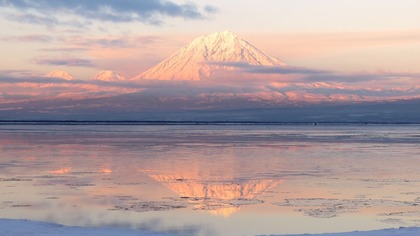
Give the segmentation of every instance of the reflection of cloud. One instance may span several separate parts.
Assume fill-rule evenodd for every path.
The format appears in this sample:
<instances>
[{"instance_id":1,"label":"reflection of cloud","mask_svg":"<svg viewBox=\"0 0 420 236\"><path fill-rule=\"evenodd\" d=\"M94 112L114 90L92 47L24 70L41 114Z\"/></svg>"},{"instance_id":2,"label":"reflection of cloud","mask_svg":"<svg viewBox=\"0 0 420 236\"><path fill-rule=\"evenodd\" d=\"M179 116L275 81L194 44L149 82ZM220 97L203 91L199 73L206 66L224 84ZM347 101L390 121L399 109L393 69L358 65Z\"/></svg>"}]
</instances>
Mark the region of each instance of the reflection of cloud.
<instances>
[{"instance_id":1,"label":"reflection of cloud","mask_svg":"<svg viewBox=\"0 0 420 236\"><path fill-rule=\"evenodd\" d=\"M180 17L190 19L199 19L207 17L207 15L216 13L217 9L212 6L204 6L204 14L196 4L189 2L181 4L166 0L159 0L137 1L128 0L110 1L97 1L75 0L70 1L64 0L13 1L0 1L0 6L12 7L24 11L36 11L42 15L25 15L26 23L37 23L47 25L63 23L49 15L59 12L76 15L89 19L93 19L105 21L120 22L144 22L150 24L162 24L161 16ZM33 22L29 21L28 16Z\"/></svg>"},{"instance_id":2,"label":"reflection of cloud","mask_svg":"<svg viewBox=\"0 0 420 236\"><path fill-rule=\"evenodd\" d=\"M101 173L107 174L111 174L113 171L111 169L107 168L103 168L102 170L101 168Z\"/></svg>"},{"instance_id":3,"label":"reflection of cloud","mask_svg":"<svg viewBox=\"0 0 420 236\"><path fill-rule=\"evenodd\" d=\"M71 172L73 168L71 167L63 167L65 168L55 169L57 170L48 171L49 173L54 174L67 174ZM104 169L100 169L99 172L105 174L111 174L113 171L111 169L107 168L102 168Z\"/></svg>"},{"instance_id":4,"label":"reflection of cloud","mask_svg":"<svg viewBox=\"0 0 420 236\"><path fill-rule=\"evenodd\" d=\"M49 173L54 174L66 174L70 172L71 172L72 168L70 167L64 167L66 168L56 169L58 170L49 171Z\"/></svg>"},{"instance_id":5,"label":"reflection of cloud","mask_svg":"<svg viewBox=\"0 0 420 236\"><path fill-rule=\"evenodd\" d=\"M215 215L226 217L228 217L237 212L240 209L237 207L226 207L226 208L211 210L209 212L210 214Z\"/></svg>"}]
</instances>

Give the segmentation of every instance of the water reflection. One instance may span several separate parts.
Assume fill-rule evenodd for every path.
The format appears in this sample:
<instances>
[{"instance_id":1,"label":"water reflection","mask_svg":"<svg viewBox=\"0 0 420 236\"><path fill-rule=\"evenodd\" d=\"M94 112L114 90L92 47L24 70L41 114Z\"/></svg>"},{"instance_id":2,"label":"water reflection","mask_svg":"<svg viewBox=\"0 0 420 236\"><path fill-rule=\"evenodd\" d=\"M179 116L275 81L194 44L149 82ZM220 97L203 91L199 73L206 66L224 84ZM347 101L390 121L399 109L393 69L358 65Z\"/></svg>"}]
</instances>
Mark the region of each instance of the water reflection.
<instances>
[{"instance_id":1,"label":"water reflection","mask_svg":"<svg viewBox=\"0 0 420 236\"><path fill-rule=\"evenodd\" d=\"M102 170L101 168L101 172L105 174L111 174L113 171L111 169L107 168L103 168Z\"/></svg>"},{"instance_id":2,"label":"water reflection","mask_svg":"<svg viewBox=\"0 0 420 236\"><path fill-rule=\"evenodd\" d=\"M211 180L211 176L207 176L206 181L201 180L199 176L190 176L187 171L185 174L171 175L148 175L153 179L163 184L176 193L182 198L187 200L189 204L193 205L195 209L205 210L212 214L227 217L238 211L241 205L257 204L262 202L256 198L271 189L272 189L283 181L279 180L253 180L242 183L238 182L232 182L228 180L224 182L219 181L215 182Z\"/></svg>"},{"instance_id":3,"label":"water reflection","mask_svg":"<svg viewBox=\"0 0 420 236\"><path fill-rule=\"evenodd\" d=\"M354 128L317 131L291 127L281 128L254 128L250 131L227 127L228 131L207 128L151 127L91 127L85 128L59 127L59 132L53 131L24 130L0 132L0 218L23 218L84 226L121 225L125 227L141 227L146 222L158 222L151 229L163 231L175 230L187 235L185 227L197 229L191 234L224 234L235 235L296 233L358 230L417 225L420 208L420 177L417 170L420 144L413 142L413 127L398 132L398 143L378 143L382 136L390 136L387 130L354 130ZM340 142L334 139L356 132L358 137L363 137L364 142ZM315 142L315 138L295 139L308 134L325 138L332 132L334 142ZM373 132L375 141L368 141ZM300 228L302 224L306 225L305 232ZM405 143L405 136L412 137Z\"/></svg>"},{"instance_id":4,"label":"water reflection","mask_svg":"<svg viewBox=\"0 0 420 236\"><path fill-rule=\"evenodd\" d=\"M71 173L69 172L73 169L70 167L65 167L60 169L49 171L49 173L54 174L66 174Z\"/></svg>"}]
</instances>

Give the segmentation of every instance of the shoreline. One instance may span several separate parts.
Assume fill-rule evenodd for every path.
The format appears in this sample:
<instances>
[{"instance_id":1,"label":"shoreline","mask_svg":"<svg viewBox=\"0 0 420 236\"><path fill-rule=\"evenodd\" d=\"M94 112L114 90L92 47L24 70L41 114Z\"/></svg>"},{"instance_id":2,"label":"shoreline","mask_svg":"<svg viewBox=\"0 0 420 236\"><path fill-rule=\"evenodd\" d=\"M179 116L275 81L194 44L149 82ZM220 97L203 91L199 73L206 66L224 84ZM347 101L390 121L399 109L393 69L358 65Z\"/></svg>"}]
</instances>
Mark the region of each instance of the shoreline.
<instances>
[{"instance_id":1,"label":"shoreline","mask_svg":"<svg viewBox=\"0 0 420 236\"><path fill-rule=\"evenodd\" d=\"M84 227L68 226L47 222L34 221L23 219L0 219L0 234L3 236L8 236L19 235L23 236L27 235L36 236L51 236L59 234L62 236L81 235L92 236L110 236L114 235L125 236L136 236L140 235L147 236L174 236L179 234L172 233L158 232L145 230L141 230L121 228L99 227ZM273 234L271 235L286 236L405 236L420 235L420 227L402 227L398 228L392 228L367 231L337 232L339 233L303 234L291 234L283 235Z\"/></svg>"},{"instance_id":2,"label":"shoreline","mask_svg":"<svg viewBox=\"0 0 420 236\"><path fill-rule=\"evenodd\" d=\"M140 125L183 125L187 126L204 125L257 125L255 126L262 125L285 126L289 125L304 126L310 126L323 125L327 126L342 125L348 126L355 125L420 125L420 122L346 122L318 121L313 121L295 122L291 121L287 122L265 121L198 121L191 120L179 121L167 120L169 121L161 120L154 120L150 121L146 120L114 120L109 121L105 120L0 120L0 125Z\"/></svg>"}]
</instances>

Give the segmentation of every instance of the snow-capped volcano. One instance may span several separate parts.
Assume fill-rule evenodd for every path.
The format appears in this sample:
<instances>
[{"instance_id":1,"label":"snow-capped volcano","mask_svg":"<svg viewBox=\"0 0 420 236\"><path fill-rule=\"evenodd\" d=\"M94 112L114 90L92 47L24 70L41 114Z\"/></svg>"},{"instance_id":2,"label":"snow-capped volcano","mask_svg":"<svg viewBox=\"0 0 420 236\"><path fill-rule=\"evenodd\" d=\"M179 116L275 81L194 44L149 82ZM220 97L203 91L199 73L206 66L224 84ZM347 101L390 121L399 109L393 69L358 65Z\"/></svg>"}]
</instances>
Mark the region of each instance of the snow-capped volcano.
<instances>
[{"instance_id":1,"label":"snow-capped volcano","mask_svg":"<svg viewBox=\"0 0 420 236\"><path fill-rule=\"evenodd\" d=\"M56 78L60 78L66 80L74 80L74 77L72 75L65 71L59 70L54 70L45 75L47 77Z\"/></svg>"},{"instance_id":2,"label":"snow-capped volcano","mask_svg":"<svg viewBox=\"0 0 420 236\"><path fill-rule=\"evenodd\" d=\"M213 72L223 70L232 70L235 68L228 63L240 63L252 65L275 66L285 66L286 64L277 58L270 56L260 50L231 32L225 31L199 37L170 57L143 73L133 78L134 80L145 79L170 80L200 80L210 77Z\"/></svg>"},{"instance_id":3,"label":"snow-capped volcano","mask_svg":"<svg viewBox=\"0 0 420 236\"><path fill-rule=\"evenodd\" d=\"M127 79L120 74L116 72L112 71L102 71L96 75L94 79L96 80L109 82L116 81L122 81Z\"/></svg>"}]
</instances>

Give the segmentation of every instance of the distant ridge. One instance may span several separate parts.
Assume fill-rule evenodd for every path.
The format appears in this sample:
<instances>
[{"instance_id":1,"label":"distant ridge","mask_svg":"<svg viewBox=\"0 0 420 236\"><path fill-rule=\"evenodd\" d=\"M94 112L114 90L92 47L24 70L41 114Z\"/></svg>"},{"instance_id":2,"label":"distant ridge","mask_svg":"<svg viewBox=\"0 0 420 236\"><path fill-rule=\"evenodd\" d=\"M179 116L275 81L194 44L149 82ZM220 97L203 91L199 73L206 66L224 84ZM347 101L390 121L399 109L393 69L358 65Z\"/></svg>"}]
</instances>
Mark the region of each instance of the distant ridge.
<instances>
[{"instance_id":1,"label":"distant ridge","mask_svg":"<svg viewBox=\"0 0 420 236\"><path fill-rule=\"evenodd\" d=\"M284 62L263 52L241 38L229 31L219 32L199 37L170 57L143 73L133 78L133 80L149 79L162 80L200 80L208 78L216 71L225 70L231 70L235 69L228 63L240 63L252 65L275 66L287 66Z\"/></svg>"},{"instance_id":2,"label":"distant ridge","mask_svg":"<svg viewBox=\"0 0 420 236\"><path fill-rule=\"evenodd\" d=\"M60 78L66 80L74 80L74 77L72 75L65 71L61 70L54 70L45 75L47 77L56 78Z\"/></svg>"},{"instance_id":3,"label":"distant ridge","mask_svg":"<svg viewBox=\"0 0 420 236\"><path fill-rule=\"evenodd\" d=\"M399 125L420 125L420 122L363 122L359 121L351 122L339 121L335 122L323 121L319 122L303 121L299 122L285 121L195 121L191 120L179 121L167 120L169 121L161 120L156 120L152 121L144 120L113 120L111 121L93 120L27 120L0 120L0 125L136 125L140 126L145 125L165 125L172 126L183 125L187 126L204 125L218 125L222 126L227 125L265 125L282 126L286 125L301 126L315 126L322 125L326 126L333 125Z\"/></svg>"},{"instance_id":4,"label":"distant ridge","mask_svg":"<svg viewBox=\"0 0 420 236\"><path fill-rule=\"evenodd\" d=\"M122 81L126 80L126 78L120 74L114 71L112 71L106 70L108 71L103 71L97 74L94 79L100 81L112 82L117 81Z\"/></svg>"}]
</instances>

